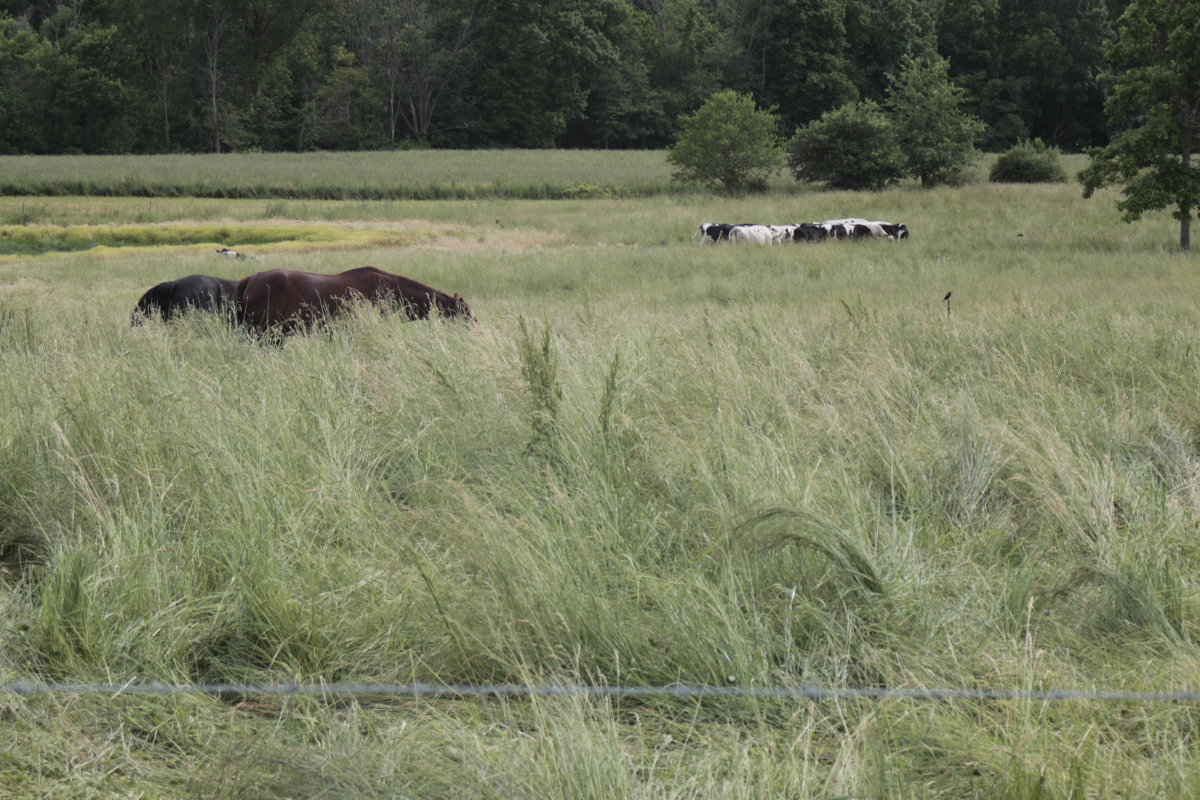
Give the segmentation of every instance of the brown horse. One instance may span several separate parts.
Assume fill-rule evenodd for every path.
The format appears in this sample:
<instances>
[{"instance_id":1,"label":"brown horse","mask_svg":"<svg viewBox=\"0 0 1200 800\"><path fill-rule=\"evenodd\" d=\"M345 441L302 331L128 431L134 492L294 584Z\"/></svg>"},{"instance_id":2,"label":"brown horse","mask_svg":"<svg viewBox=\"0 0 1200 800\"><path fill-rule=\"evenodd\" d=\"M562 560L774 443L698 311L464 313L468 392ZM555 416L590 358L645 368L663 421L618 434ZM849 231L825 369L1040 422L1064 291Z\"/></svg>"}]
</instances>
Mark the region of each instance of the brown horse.
<instances>
[{"instance_id":1,"label":"brown horse","mask_svg":"<svg viewBox=\"0 0 1200 800\"><path fill-rule=\"evenodd\" d=\"M470 306L457 293L452 296L411 278L386 272L371 266L366 266L331 275L280 269L273 269L243 278L237 285L236 300L243 321L250 329L262 333L275 326L286 333L299 324L311 325L341 312L358 298L374 303L394 303L402 308L410 320L428 319L436 305L438 315L463 318L473 322L475 318Z\"/></svg>"}]
</instances>

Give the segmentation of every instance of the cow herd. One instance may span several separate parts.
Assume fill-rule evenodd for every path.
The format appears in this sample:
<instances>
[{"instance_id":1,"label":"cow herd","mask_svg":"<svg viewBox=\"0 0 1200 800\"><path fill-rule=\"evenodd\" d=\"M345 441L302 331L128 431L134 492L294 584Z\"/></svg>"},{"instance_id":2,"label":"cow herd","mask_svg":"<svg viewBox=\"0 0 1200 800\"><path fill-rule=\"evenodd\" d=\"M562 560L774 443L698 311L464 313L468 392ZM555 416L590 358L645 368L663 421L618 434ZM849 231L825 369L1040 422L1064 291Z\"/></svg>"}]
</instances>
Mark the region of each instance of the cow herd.
<instances>
[{"instance_id":1,"label":"cow herd","mask_svg":"<svg viewBox=\"0 0 1200 800\"><path fill-rule=\"evenodd\" d=\"M698 230L702 244L715 244L725 241L735 244L780 244L788 241L803 242L814 242L829 239L857 239L879 237L893 242L908 239L909 232L905 224L853 218L846 218L827 221L781 225L702 223Z\"/></svg>"}]
</instances>

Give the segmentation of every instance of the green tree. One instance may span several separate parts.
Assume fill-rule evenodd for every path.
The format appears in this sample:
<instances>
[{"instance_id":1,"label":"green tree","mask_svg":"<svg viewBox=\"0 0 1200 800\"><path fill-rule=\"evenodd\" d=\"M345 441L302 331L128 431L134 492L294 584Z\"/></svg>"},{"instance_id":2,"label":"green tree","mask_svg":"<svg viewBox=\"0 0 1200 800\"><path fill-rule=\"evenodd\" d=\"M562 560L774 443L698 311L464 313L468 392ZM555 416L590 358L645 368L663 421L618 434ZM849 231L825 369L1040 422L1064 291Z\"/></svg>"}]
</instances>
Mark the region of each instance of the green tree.
<instances>
[{"instance_id":1,"label":"green tree","mask_svg":"<svg viewBox=\"0 0 1200 800\"><path fill-rule=\"evenodd\" d=\"M812 121L825 112L859 99L861 95L852 78L853 66L847 35L846 2L823 0L787 0L775 15L769 32L774 40L769 48L764 42L761 55L771 79L762 81L765 96L779 105L788 127Z\"/></svg>"},{"instance_id":2,"label":"green tree","mask_svg":"<svg viewBox=\"0 0 1200 800\"><path fill-rule=\"evenodd\" d=\"M648 130L644 144L654 147L665 147L677 138L681 119L701 106L712 94L729 87L728 74L741 55L738 46L705 0L637 0L637 5L646 9L641 14L642 57L647 73L648 92L639 98L643 107L634 111Z\"/></svg>"},{"instance_id":3,"label":"green tree","mask_svg":"<svg viewBox=\"0 0 1200 800\"><path fill-rule=\"evenodd\" d=\"M1193 210L1200 206L1200 173L1191 165L1200 117L1200 19L1195 2L1184 0L1134 0L1118 23L1118 39L1107 49L1110 62L1126 70L1108 78L1111 94L1106 110L1113 124L1126 127L1106 147L1089 150L1090 164L1079 174L1086 198L1103 185L1120 184L1125 199L1117 203L1128 223L1138 219L1144 212L1175 206L1174 216L1180 223L1180 249L1190 251L1190 224Z\"/></svg>"},{"instance_id":4,"label":"green tree","mask_svg":"<svg viewBox=\"0 0 1200 800\"><path fill-rule=\"evenodd\" d=\"M1054 144L1077 148L1103 140L1107 133L1105 121L1096 111L1102 108L1103 96L1097 78L1104 65L1103 41L1110 36L1105 0L943 0L937 11L937 45L939 53L951 62L950 74L955 83L966 89L971 111L988 125L984 146L1000 150L1034 135Z\"/></svg>"},{"instance_id":5,"label":"green tree","mask_svg":"<svg viewBox=\"0 0 1200 800\"><path fill-rule=\"evenodd\" d=\"M881 106L873 100L845 105L800 128L788 145L787 162L797 179L821 182L829 189L864 190L877 190L899 181L905 175L905 163L894 125Z\"/></svg>"},{"instance_id":6,"label":"green tree","mask_svg":"<svg viewBox=\"0 0 1200 800\"><path fill-rule=\"evenodd\" d=\"M0 152L45 154L64 153L129 153L135 145L135 122L146 110L136 92L131 89L126 80L138 70L132 48L118 36L116 29L85 24L71 31L70 37L60 34L55 42L8 17L0 17Z\"/></svg>"},{"instance_id":7,"label":"green tree","mask_svg":"<svg viewBox=\"0 0 1200 800\"><path fill-rule=\"evenodd\" d=\"M651 13L634 9L628 2L607 3L599 8L604 14L597 27L614 47L581 73L581 87L587 91L587 103L582 116L570 122L558 144L573 148L600 148L642 146L662 146L674 139L675 121L679 114L692 109L678 106L668 115L665 94L651 85L650 61L665 43L655 18ZM715 85L706 94L716 90Z\"/></svg>"},{"instance_id":8,"label":"green tree","mask_svg":"<svg viewBox=\"0 0 1200 800\"><path fill-rule=\"evenodd\" d=\"M930 61L905 57L900 75L890 93L889 104L892 110L899 142L904 152L908 173L920 179L923 186L957 182L976 156L975 144L985 130L984 124L961 109L965 91L949 82L948 61L935 56Z\"/></svg>"},{"instance_id":9,"label":"green tree","mask_svg":"<svg viewBox=\"0 0 1200 800\"><path fill-rule=\"evenodd\" d=\"M107 4L108 16L119 20L121 33L137 51L142 73L137 82L147 102L147 111L142 121L143 129L141 150L170 151L179 143L172 135L178 129L189 103L189 91L193 82L187 71L189 49L193 43L189 0L112 0Z\"/></svg>"},{"instance_id":10,"label":"green tree","mask_svg":"<svg viewBox=\"0 0 1200 800\"><path fill-rule=\"evenodd\" d=\"M667 161L675 167L673 179L701 183L715 188L718 184L734 192L763 187L767 178L781 170L784 162L784 153L778 134L779 120L774 108L758 109L752 97L727 90L715 94L692 115L684 119L682 130L676 145L668 150Z\"/></svg>"},{"instance_id":11,"label":"green tree","mask_svg":"<svg viewBox=\"0 0 1200 800\"><path fill-rule=\"evenodd\" d=\"M427 0L354 0L350 7L352 41L381 97L386 100L386 131L388 143L394 147L405 132L416 142L423 143L428 140L442 101L453 88L456 79L462 81L461 65L471 37L477 28L475 21L477 0L431 2Z\"/></svg>"},{"instance_id":12,"label":"green tree","mask_svg":"<svg viewBox=\"0 0 1200 800\"><path fill-rule=\"evenodd\" d=\"M54 84L53 76L47 72L57 64L57 50L52 44L26 26L19 24L10 17L0 15L0 153L11 154L55 152L54 143L48 142L44 128L50 105Z\"/></svg>"},{"instance_id":13,"label":"green tree","mask_svg":"<svg viewBox=\"0 0 1200 800\"><path fill-rule=\"evenodd\" d=\"M618 51L604 29L613 16L608 8L619 0L496 0L479 6L475 19L479 25L473 46L470 138L463 143L469 146L495 145L544 148L556 146L569 124L585 115L589 93L588 76L612 63Z\"/></svg>"},{"instance_id":14,"label":"green tree","mask_svg":"<svg viewBox=\"0 0 1200 800\"><path fill-rule=\"evenodd\" d=\"M754 88L759 102L779 104L786 129L817 119L823 113L858 99L885 100L886 92L905 55L931 55L935 50L933 15L926 0L773 0L768 27L756 44L758 52L747 54L764 69Z\"/></svg>"},{"instance_id":15,"label":"green tree","mask_svg":"<svg viewBox=\"0 0 1200 800\"><path fill-rule=\"evenodd\" d=\"M330 4L311 0L239 0L230 4L231 19L229 61L232 72L225 100L232 106L236 105L244 131L240 140L247 145L275 151L291 143L292 135L286 131L292 119L292 76L288 68L291 53L306 30L318 23L321 6Z\"/></svg>"}]
</instances>

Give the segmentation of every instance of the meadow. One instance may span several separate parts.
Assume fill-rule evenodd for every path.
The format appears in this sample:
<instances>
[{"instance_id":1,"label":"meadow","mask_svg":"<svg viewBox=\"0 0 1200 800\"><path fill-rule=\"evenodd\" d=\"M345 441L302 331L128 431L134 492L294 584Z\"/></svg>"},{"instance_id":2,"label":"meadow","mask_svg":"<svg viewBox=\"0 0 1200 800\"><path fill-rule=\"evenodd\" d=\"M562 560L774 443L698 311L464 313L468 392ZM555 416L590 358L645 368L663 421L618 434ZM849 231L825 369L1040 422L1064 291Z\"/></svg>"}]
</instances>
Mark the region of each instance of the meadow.
<instances>
[{"instance_id":1,"label":"meadow","mask_svg":"<svg viewBox=\"0 0 1200 800\"><path fill-rule=\"evenodd\" d=\"M415 150L362 153L248 153L141 156L0 156L0 195L99 196L329 199L473 199L481 196L536 199L650 195L671 192L670 169L662 151L565 151L541 150L464 151ZM795 183L780 177L776 184Z\"/></svg>"},{"instance_id":2,"label":"meadow","mask_svg":"<svg viewBox=\"0 0 1200 800\"><path fill-rule=\"evenodd\" d=\"M16 244L0 254L0 682L576 683L633 686L1194 690L1200 662L1200 347L1197 258L1177 253L1177 225L1165 214L1124 225L1108 191L1084 201L1077 186L971 185L950 189L825 194L801 187L739 199L691 193L562 200L348 201L89 197L0 198L0 222ZM1169 798L1200 794L1200 716L1194 702L608 697L0 695L0 797L437 798ZM279 345L252 340L216 316L131 326L129 315L140 294L156 282L196 272L234 278L269 266L333 272L369 263L464 295L480 321L409 323L371 308ZM700 221L788 222L848 215L907 223L911 240L751 248L701 247L691 237ZM258 255L261 264L217 257L221 245Z\"/></svg>"}]
</instances>

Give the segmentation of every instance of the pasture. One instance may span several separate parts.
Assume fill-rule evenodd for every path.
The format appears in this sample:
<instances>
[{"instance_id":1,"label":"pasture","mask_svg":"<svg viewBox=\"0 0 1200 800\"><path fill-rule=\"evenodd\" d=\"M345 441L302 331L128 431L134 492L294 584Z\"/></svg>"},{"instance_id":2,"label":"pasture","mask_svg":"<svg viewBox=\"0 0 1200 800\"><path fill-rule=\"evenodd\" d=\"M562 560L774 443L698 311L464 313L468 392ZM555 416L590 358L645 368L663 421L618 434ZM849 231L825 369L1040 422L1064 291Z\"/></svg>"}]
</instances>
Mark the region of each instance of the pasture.
<instances>
[{"instance_id":1,"label":"pasture","mask_svg":"<svg viewBox=\"0 0 1200 800\"><path fill-rule=\"evenodd\" d=\"M363 153L179 154L155 156L0 156L0 195L105 196L325 199L473 199L480 196L535 199L657 195L671 191L670 170L662 151L439 151L417 150ZM775 182L780 186L794 181L781 178Z\"/></svg>"},{"instance_id":2,"label":"pasture","mask_svg":"<svg viewBox=\"0 0 1200 800\"><path fill-rule=\"evenodd\" d=\"M909 187L876 194L788 191L739 199L687 194L581 200L322 201L108 198L0 198L1 238L34 243L0 252L0 682L590 683L662 686L1195 690L1200 658L1200 345L1197 259L1176 253L1177 226L1166 214L1123 225L1109 192L1084 201L1077 186L974 186L925 192ZM721 698L499 698L82 696L0 695L0 797L532 798L883 798L1182 797L1200 794L1200 709L1192 702ZM153 283L198 272L230 279L271 267L333 273L367 264L413 277L469 300L479 323L408 322L367 307L319 332L261 344L211 316L131 327L133 303ZM704 248L690 238L701 221L784 223L853 215L908 224L910 241ZM261 264L218 257L222 245L261 256Z\"/></svg>"}]
</instances>

